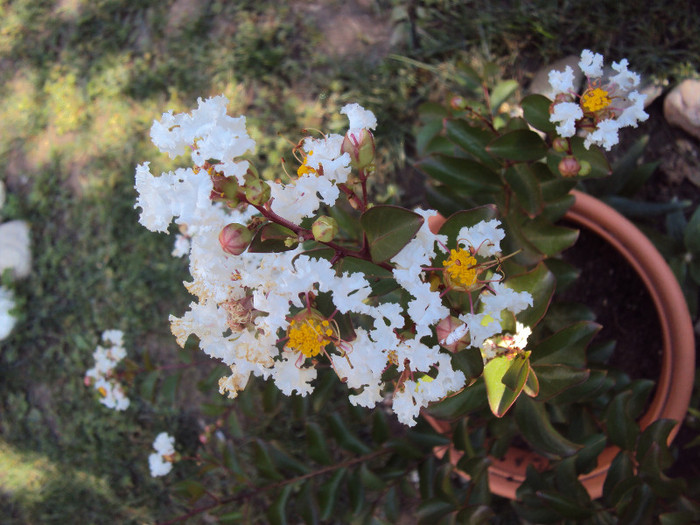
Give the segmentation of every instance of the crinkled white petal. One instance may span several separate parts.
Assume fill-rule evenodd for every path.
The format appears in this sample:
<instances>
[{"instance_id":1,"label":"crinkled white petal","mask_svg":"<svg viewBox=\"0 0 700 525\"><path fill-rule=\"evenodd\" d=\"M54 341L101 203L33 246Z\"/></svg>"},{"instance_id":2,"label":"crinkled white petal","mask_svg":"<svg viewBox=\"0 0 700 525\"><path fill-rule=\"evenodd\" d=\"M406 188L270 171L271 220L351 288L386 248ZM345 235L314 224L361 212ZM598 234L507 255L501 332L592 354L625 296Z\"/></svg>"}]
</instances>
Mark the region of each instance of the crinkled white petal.
<instances>
[{"instance_id":1,"label":"crinkled white petal","mask_svg":"<svg viewBox=\"0 0 700 525\"><path fill-rule=\"evenodd\" d=\"M533 304L533 299L530 293L525 291L521 292L516 292L502 283L498 282L490 283L491 288L496 294L486 292L481 295L481 302L484 306L484 311L490 315L500 318L500 314L504 309L516 314L520 312Z\"/></svg>"},{"instance_id":2,"label":"crinkled white petal","mask_svg":"<svg viewBox=\"0 0 700 525\"><path fill-rule=\"evenodd\" d=\"M638 86L640 82L640 76L637 74L628 70L628 59L623 59L618 63L613 61L612 69L618 72L618 74L611 76L609 80L621 89L625 91L629 91Z\"/></svg>"},{"instance_id":3,"label":"crinkled white petal","mask_svg":"<svg viewBox=\"0 0 700 525\"><path fill-rule=\"evenodd\" d=\"M10 289L0 286L0 340L5 339L10 334L16 323L16 318L9 312L15 308L14 295Z\"/></svg>"},{"instance_id":4,"label":"crinkled white petal","mask_svg":"<svg viewBox=\"0 0 700 525\"><path fill-rule=\"evenodd\" d=\"M476 254L486 257L501 254L500 242L505 236L505 232L500 227L500 221L493 219L488 221L482 221L471 227L464 227L459 231L458 238L458 245L465 247L470 247L476 250Z\"/></svg>"},{"instance_id":5,"label":"crinkled white petal","mask_svg":"<svg viewBox=\"0 0 700 525\"><path fill-rule=\"evenodd\" d=\"M554 95L561 93L571 93L574 89L574 74L573 69L567 65L564 71L558 71L554 70L550 71L548 77L551 88L552 87Z\"/></svg>"},{"instance_id":6,"label":"crinkled white petal","mask_svg":"<svg viewBox=\"0 0 700 525\"><path fill-rule=\"evenodd\" d=\"M595 77L601 77L603 74L603 56L586 49L582 51L579 66L585 75L590 78Z\"/></svg>"},{"instance_id":7,"label":"crinkled white petal","mask_svg":"<svg viewBox=\"0 0 700 525\"><path fill-rule=\"evenodd\" d=\"M372 111L364 109L363 107L356 103L352 103L344 106L339 112L348 116L349 120L349 128L351 132L361 129L368 129L373 130L376 128L377 122L376 118Z\"/></svg>"},{"instance_id":8,"label":"crinkled white petal","mask_svg":"<svg viewBox=\"0 0 700 525\"><path fill-rule=\"evenodd\" d=\"M583 117L583 112L581 108L578 104L571 102L561 102L553 106L553 111L550 117L550 121L557 124L556 130L560 137L571 137L575 135L576 131L576 122Z\"/></svg>"},{"instance_id":9,"label":"crinkled white petal","mask_svg":"<svg viewBox=\"0 0 700 525\"><path fill-rule=\"evenodd\" d=\"M290 360L288 355L283 355L282 360L276 362L272 370L272 377L277 387L286 395L291 396L294 391L303 396L307 395L313 391L313 387L310 383L316 378L317 374L316 368L308 368L296 367L295 356Z\"/></svg>"},{"instance_id":10,"label":"crinkled white petal","mask_svg":"<svg viewBox=\"0 0 700 525\"><path fill-rule=\"evenodd\" d=\"M584 146L588 149L593 144L598 145L609 151L611 148L619 142L618 130L620 126L617 120L611 119L607 119L598 123L598 124L595 130L587 135L584 141Z\"/></svg>"}]
</instances>

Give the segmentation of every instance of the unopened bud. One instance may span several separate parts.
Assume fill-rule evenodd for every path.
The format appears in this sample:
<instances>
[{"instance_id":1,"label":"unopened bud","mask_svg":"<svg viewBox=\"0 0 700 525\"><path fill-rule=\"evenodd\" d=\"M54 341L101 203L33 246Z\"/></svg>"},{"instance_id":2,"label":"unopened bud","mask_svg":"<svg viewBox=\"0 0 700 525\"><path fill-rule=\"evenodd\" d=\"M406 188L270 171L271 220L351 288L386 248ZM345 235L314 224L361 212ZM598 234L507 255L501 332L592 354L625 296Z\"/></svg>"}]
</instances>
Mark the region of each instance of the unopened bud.
<instances>
[{"instance_id":1,"label":"unopened bud","mask_svg":"<svg viewBox=\"0 0 700 525\"><path fill-rule=\"evenodd\" d=\"M559 171L563 177L574 177L578 175L581 170L581 165L575 157L571 156L566 156L559 162L558 167Z\"/></svg>"},{"instance_id":2,"label":"unopened bud","mask_svg":"<svg viewBox=\"0 0 700 525\"><path fill-rule=\"evenodd\" d=\"M579 176L585 176L589 174L590 174L592 168L590 163L586 160L582 160L578 162L580 162L581 168L579 172Z\"/></svg>"},{"instance_id":3,"label":"unopened bud","mask_svg":"<svg viewBox=\"0 0 700 525\"><path fill-rule=\"evenodd\" d=\"M235 223L231 223L223 228L219 235L219 241L223 250L232 255L240 255L247 249L252 239L252 235L248 228L243 225Z\"/></svg>"},{"instance_id":4,"label":"unopened bud","mask_svg":"<svg viewBox=\"0 0 700 525\"><path fill-rule=\"evenodd\" d=\"M264 181L254 175L249 171L244 177L245 184L243 190L246 198L248 202L254 205L262 205L266 203L270 200L271 190L269 185Z\"/></svg>"},{"instance_id":5,"label":"unopened bud","mask_svg":"<svg viewBox=\"0 0 700 525\"><path fill-rule=\"evenodd\" d=\"M450 105L452 109L457 110L461 110L465 109L466 105L466 101L465 100L462 96L456 95L450 99Z\"/></svg>"},{"instance_id":6,"label":"unopened bud","mask_svg":"<svg viewBox=\"0 0 700 525\"><path fill-rule=\"evenodd\" d=\"M562 137L556 137L552 143L552 147L555 151L563 153L569 152L570 148L569 139Z\"/></svg>"},{"instance_id":7,"label":"unopened bud","mask_svg":"<svg viewBox=\"0 0 700 525\"><path fill-rule=\"evenodd\" d=\"M366 129L362 129L358 132L351 130L345 136L341 148L341 153L349 153L352 167L359 170L363 169L369 166L373 163L375 156L375 145L372 133Z\"/></svg>"},{"instance_id":8,"label":"unopened bud","mask_svg":"<svg viewBox=\"0 0 700 525\"><path fill-rule=\"evenodd\" d=\"M453 316L448 316L439 322L436 327L437 337L439 344L448 351L455 353L462 350L468 346L470 342L470 336L464 322Z\"/></svg>"},{"instance_id":9,"label":"unopened bud","mask_svg":"<svg viewBox=\"0 0 700 525\"><path fill-rule=\"evenodd\" d=\"M325 216L321 216L312 224L312 232L315 240L321 242L329 242L334 239L338 232L338 224L336 220L331 217Z\"/></svg>"}]
</instances>

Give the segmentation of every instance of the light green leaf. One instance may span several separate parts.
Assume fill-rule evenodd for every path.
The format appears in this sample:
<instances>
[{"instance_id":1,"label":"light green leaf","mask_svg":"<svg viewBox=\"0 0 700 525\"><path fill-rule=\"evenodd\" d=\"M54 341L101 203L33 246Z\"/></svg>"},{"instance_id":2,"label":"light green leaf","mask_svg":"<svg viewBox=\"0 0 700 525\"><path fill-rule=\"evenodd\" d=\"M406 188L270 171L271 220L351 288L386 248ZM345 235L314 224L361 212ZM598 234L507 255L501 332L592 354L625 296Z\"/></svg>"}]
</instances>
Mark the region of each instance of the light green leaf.
<instances>
[{"instance_id":1,"label":"light green leaf","mask_svg":"<svg viewBox=\"0 0 700 525\"><path fill-rule=\"evenodd\" d=\"M527 380L529 372L529 359L523 355L517 355L513 357L500 356L493 359L484 366L484 377L489 405L493 414L497 417L502 417L512 405L521 393Z\"/></svg>"},{"instance_id":2,"label":"light green leaf","mask_svg":"<svg viewBox=\"0 0 700 525\"><path fill-rule=\"evenodd\" d=\"M493 115L497 113L500 106L518 89L519 85L517 81L513 80L508 80L497 83L489 97Z\"/></svg>"}]
</instances>

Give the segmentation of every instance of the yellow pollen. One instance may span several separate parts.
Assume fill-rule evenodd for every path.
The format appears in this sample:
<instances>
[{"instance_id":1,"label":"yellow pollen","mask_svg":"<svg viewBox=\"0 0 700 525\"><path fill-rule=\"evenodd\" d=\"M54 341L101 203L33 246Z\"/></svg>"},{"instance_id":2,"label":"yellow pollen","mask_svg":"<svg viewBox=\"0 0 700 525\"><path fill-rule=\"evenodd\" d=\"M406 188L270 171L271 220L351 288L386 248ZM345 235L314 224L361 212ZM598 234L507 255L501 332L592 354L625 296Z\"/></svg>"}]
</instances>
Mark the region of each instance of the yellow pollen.
<instances>
[{"instance_id":1,"label":"yellow pollen","mask_svg":"<svg viewBox=\"0 0 700 525\"><path fill-rule=\"evenodd\" d=\"M102 397L106 397L107 395L106 389L104 387L100 387L97 389L99 393Z\"/></svg>"},{"instance_id":2,"label":"yellow pollen","mask_svg":"<svg viewBox=\"0 0 700 525\"><path fill-rule=\"evenodd\" d=\"M313 155L313 151L309 151L308 155L304 157L304 161L297 171L297 175L300 177L306 174L316 174L317 170L311 167L307 164L309 156Z\"/></svg>"},{"instance_id":3,"label":"yellow pollen","mask_svg":"<svg viewBox=\"0 0 700 525\"><path fill-rule=\"evenodd\" d=\"M320 323L312 319L307 319L299 324L292 320L288 332L289 339L287 345L287 347L300 352L306 357L313 357L319 354L324 347L331 342L330 336L334 333L330 328L324 331Z\"/></svg>"},{"instance_id":4,"label":"yellow pollen","mask_svg":"<svg viewBox=\"0 0 700 525\"><path fill-rule=\"evenodd\" d=\"M442 263L453 282L465 288L472 286L476 281L477 276L476 259L471 255L469 251L460 248L456 250L452 248L449 258Z\"/></svg>"},{"instance_id":5,"label":"yellow pollen","mask_svg":"<svg viewBox=\"0 0 700 525\"><path fill-rule=\"evenodd\" d=\"M611 104L611 99L608 92L600 88L588 89L582 96L582 104L584 108L590 112L596 112L606 108Z\"/></svg>"}]
</instances>

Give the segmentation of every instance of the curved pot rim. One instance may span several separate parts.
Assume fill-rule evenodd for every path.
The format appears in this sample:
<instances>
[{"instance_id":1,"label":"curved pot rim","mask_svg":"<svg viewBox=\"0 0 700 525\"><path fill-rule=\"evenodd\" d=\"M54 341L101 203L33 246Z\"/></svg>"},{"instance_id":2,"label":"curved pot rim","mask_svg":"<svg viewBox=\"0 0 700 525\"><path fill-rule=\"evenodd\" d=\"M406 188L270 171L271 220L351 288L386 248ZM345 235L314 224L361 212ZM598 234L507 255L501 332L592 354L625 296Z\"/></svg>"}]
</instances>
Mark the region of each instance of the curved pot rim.
<instances>
[{"instance_id":1,"label":"curved pot rim","mask_svg":"<svg viewBox=\"0 0 700 525\"><path fill-rule=\"evenodd\" d=\"M643 282L655 305L662 330L663 353L661 370L655 393L649 408L639 421L642 429L658 419L667 418L678 422L669 436L669 443L673 440L686 414L693 388L695 369L695 347L693 326L683 293L671 269L656 248L636 226L608 205L592 196L573 190L574 204L565 215L566 219L590 230L611 244L630 264ZM489 484L492 493L516 500L516 491L525 479L527 466L532 464L539 468L546 466L548 460L532 451L511 447L502 459L492 458L493 463L489 468ZM593 499L602 497L603 485L611 462L620 449L609 445L599 456L597 468L579 478ZM446 430L434 418L427 416L428 422L437 430ZM452 447L449 451L451 461L455 464L461 454ZM444 454L448 450L444 449L440 453Z\"/></svg>"}]
</instances>

